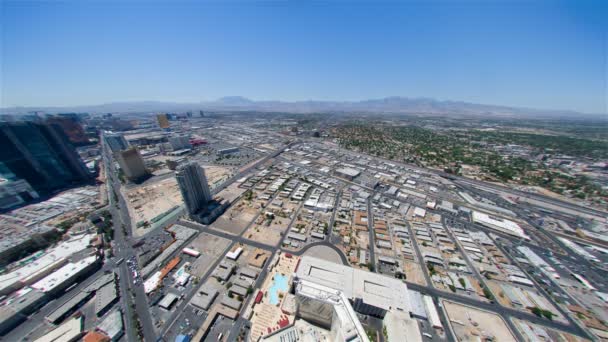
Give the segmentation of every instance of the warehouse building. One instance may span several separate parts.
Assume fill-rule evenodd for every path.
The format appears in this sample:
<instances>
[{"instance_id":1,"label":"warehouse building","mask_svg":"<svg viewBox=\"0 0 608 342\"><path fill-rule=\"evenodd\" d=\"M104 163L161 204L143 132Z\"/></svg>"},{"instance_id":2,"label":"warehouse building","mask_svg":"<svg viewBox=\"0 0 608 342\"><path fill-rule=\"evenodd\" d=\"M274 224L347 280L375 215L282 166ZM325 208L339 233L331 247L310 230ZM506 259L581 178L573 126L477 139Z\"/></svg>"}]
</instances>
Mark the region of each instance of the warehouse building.
<instances>
[{"instance_id":1,"label":"warehouse building","mask_svg":"<svg viewBox=\"0 0 608 342\"><path fill-rule=\"evenodd\" d=\"M516 223L512 221L483 213L478 211L473 211L472 216L473 222L484 226L493 229L497 230L501 232L528 240L530 239L523 229Z\"/></svg>"},{"instance_id":2,"label":"warehouse building","mask_svg":"<svg viewBox=\"0 0 608 342\"><path fill-rule=\"evenodd\" d=\"M240 308L242 304L242 302L238 300L231 298L226 295L225 294L222 298L221 303L227 307L238 311Z\"/></svg>"},{"instance_id":3,"label":"warehouse building","mask_svg":"<svg viewBox=\"0 0 608 342\"><path fill-rule=\"evenodd\" d=\"M194 306L204 310L209 310L216 297L218 296L219 291L212 287L207 284L201 286L195 296L192 298L190 303Z\"/></svg>"},{"instance_id":4,"label":"warehouse building","mask_svg":"<svg viewBox=\"0 0 608 342\"><path fill-rule=\"evenodd\" d=\"M89 247L91 239L94 237L94 234L75 236L67 241L62 242L55 247L47 250L46 252L38 253L33 257L28 257L28 260L24 260L24 266L7 273L0 275L0 295L8 294L24 286L33 284L66 264L69 257L76 253L84 250Z\"/></svg>"},{"instance_id":5,"label":"warehouse building","mask_svg":"<svg viewBox=\"0 0 608 342\"><path fill-rule=\"evenodd\" d=\"M75 283L80 278L89 274L101 266L101 259L94 255L85 258L77 262L69 263L37 282L31 285L32 288L48 294L52 296L61 292L61 291Z\"/></svg>"},{"instance_id":6,"label":"warehouse building","mask_svg":"<svg viewBox=\"0 0 608 342\"><path fill-rule=\"evenodd\" d=\"M217 154L221 156L227 155L228 154L235 153L239 151L239 147L230 147L228 148L224 148L217 151Z\"/></svg>"},{"instance_id":7,"label":"warehouse building","mask_svg":"<svg viewBox=\"0 0 608 342\"><path fill-rule=\"evenodd\" d=\"M118 295L116 285L114 280L98 289L95 294L96 298L95 303L95 311L97 316L100 317L107 312L118 299Z\"/></svg>"},{"instance_id":8,"label":"warehouse building","mask_svg":"<svg viewBox=\"0 0 608 342\"><path fill-rule=\"evenodd\" d=\"M167 310L170 310L174 303L177 301L178 297L176 294L172 293L167 293L169 294L165 295L159 303L158 306Z\"/></svg>"},{"instance_id":9,"label":"warehouse building","mask_svg":"<svg viewBox=\"0 0 608 342\"><path fill-rule=\"evenodd\" d=\"M122 316L122 312L120 310L116 310L106 316L106 317L97 327L97 329L107 335L113 341L117 341L121 338L124 333L124 329Z\"/></svg>"},{"instance_id":10,"label":"warehouse building","mask_svg":"<svg viewBox=\"0 0 608 342\"><path fill-rule=\"evenodd\" d=\"M334 174L339 177L352 181L355 178L361 174L362 173L358 170L353 168L345 167L343 168L339 168L334 171Z\"/></svg>"},{"instance_id":11,"label":"warehouse building","mask_svg":"<svg viewBox=\"0 0 608 342\"><path fill-rule=\"evenodd\" d=\"M4 334L14 328L22 322L26 320L28 315L30 314L47 303L48 297L45 293L27 288L19 291L18 297L12 298L6 305L0 306L0 334Z\"/></svg>"},{"instance_id":12,"label":"warehouse building","mask_svg":"<svg viewBox=\"0 0 608 342\"><path fill-rule=\"evenodd\" d=\"M71 319L62 324L53 330L47 333L34 342L57 342L55 341L70 342L77 341L85 335L84 326L84 316L79 316Z\"/></svg>"}]
</instances>

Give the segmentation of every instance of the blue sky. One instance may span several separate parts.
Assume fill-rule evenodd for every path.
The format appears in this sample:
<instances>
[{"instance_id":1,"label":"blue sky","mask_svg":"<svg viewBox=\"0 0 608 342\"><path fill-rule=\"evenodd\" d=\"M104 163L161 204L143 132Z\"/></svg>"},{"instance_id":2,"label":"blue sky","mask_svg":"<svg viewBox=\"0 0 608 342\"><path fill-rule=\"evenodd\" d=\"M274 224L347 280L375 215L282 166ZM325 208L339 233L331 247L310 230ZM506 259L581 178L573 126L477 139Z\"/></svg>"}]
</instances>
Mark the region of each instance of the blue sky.
<instances>
[{"instance_id":1,"label":"blue sky","mask_svg":"<svg viewBox=\"0 0 608 342\"><path fill-rule=\"evenodd\" d=\"M571 109L585 112L606 113L608 67L607 56L608 6L605 1L562 1L396 2L202 2L86 1L76 2L1 2L1 106L53 106L95 104L119 101L149 100L191 102L238 95L258 100L357 100L390 96L424 97L548 109Z\"/></svg>"}]
</instances>

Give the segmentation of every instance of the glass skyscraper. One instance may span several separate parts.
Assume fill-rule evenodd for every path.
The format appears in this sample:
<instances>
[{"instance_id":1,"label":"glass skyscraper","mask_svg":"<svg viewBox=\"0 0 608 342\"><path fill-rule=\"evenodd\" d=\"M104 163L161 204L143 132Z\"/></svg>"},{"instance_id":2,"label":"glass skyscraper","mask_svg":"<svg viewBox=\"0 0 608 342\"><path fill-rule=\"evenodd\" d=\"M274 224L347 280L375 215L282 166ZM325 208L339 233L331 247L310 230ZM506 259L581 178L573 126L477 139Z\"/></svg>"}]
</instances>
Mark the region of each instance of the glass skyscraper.
<instances>
[{"instance_id":1,"label":"glass skyscraper","mask_svg":"<svg viewBox=\"0 0 608 342\"><path fill-rule=\"evenodd\" d=\"M183 165L180 165L176 173L176 178L188 212L191 216L196 214L206 208L208 202L212 200L212 197L204 170L200 165L195 162L190 162Z\"/></svg>"},{"instance_id":2,"label":"glass skyscraper","mask_svg":"<svg viewBox=\"0 0 608 342\"><path fill-rule=\"evenodd\" d=\"M19 178L24 179L38 192L45 193L68 186L72 184L91 179L91 175L62 129L57 125L48 123L26 122L19 122L15 123L0 123L0 161L13 173Z\"/></svg>"}]
</instances>

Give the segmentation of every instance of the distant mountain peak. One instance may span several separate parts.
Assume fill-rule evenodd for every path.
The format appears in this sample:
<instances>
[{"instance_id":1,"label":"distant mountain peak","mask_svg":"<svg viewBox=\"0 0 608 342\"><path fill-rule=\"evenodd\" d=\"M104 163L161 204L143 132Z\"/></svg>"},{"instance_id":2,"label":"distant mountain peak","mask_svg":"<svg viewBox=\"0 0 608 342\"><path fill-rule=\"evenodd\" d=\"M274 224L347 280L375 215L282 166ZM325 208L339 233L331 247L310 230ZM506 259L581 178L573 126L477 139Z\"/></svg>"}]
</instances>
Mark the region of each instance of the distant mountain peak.
<instances>
[{"instance_id":1,"label":"distant mountain peak","mask_svg":"<svg viewBox=\"0 0 608 342\"><path fill-rule=\"evenodd\" d=\"M248 105L254 103L254 101L242 96L227 96L219 99L215 102L222 103L228 105Z\"/></svg>"},{"instance_id":2,"label":"distant mountain peak","mask_svg":"<svg viewBox=\"0 0 608 342\"><path fill-rule=\"evenodd\" d=\"M0 114L24 114L34 111L40 111L50 113L73 112L106 113L148 113L168 111L210 110L235 111L247 110L265 112L304 113L358 113L381 114L385 113L396 114L470 116L491 118L496 117L549 117L558 118L586 116L595 119L603 114L586 114L564 110L540 110L505 106L470 103L461 101L441 100L425 97L412 98L399 96L395 96L357 101L321 101L317 100L295 101L256 101L240 96L227 96L214 101L204 101L197 103L181 103L157 101L141 101L115 102L98 105L54 107L24 107L0 108Z\"/></svg>"}]
</instances>

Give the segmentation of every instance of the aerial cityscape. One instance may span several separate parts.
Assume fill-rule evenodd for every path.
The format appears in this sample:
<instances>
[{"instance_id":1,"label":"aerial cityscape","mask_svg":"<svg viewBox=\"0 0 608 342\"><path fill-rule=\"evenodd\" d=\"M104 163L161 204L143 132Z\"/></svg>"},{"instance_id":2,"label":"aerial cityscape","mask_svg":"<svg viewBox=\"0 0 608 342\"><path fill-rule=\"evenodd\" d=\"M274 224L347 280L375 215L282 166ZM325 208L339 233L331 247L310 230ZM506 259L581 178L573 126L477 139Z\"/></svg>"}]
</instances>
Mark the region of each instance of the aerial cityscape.
<instances>
[{"instance_id":1,"label":"aerial cityscape","mask_svg":"<svg viewBox=\"0 0 608 342\"><path fill-rule=\"evenodd\" d=\"M98 32L89 25L106 17L109 8L124 10L109 26L128 28L132 20L166 26L124 32L152 37L120 52L129 65L152 63L165 33L184 44L180 53L194 54L182 26L222 25L220 18L269 19L256 28L275 38L263 42L275 52L287 47L275 35L283 28L288 37L302 19L315 17L320 42L327 31L345 38L361 28L351 21L369 12L380 29L403 25L402 11L442 13L444 2L426 6L358 4L354 10L331 4L202 5L188 2L170 3L36 3L11 1L2 3L4 36L0 110L0 341L72 342L147 341L359 342L436 341L608 341L608 195L608 100L573 95L570 100L554 86L555 103L529 102L527 85L522 85L520 99L508 105L487 105L502 98L443 100L408 95L405 89L388 81L401 96L373 96L374 85L357 90L371 95L351 96L352 80L343 79L344 89L331 92L341 74L328 71L327 85L318 85L329 97L287 84L268 85L277 74L258 79L253 70L263 64L251 49L251 74L244 71L233 84L235 94L255 79L248 96L217 96L209 89L197 88L204 100L154 94L185 86L168 80L152 92L153 77L136 84L105 62L116 57L96 54L70 55L70 48L94 43L78 40L88 32L102 44L123 39L122 32L110 39L110 27ZM597 12L577 27L579 16L592 8L605 15L605 7L588 2L579 8L566 1L563 10L573 18L559 42L569 46L579 33L606 37L606 21L596 26ZM458 7L459 15L518 16L538 5L524 2L519 9L502 2L465 15L473 6ZM66 65L50 58L34 62L26 45L44 41L66 53ZM43 91L23 68L48 69L40 81L60 69L67 75ZM110 76L95 76L78 86L69 81L91 63ZM345 17L345 30L324 31L326 15L341 12ZM162 56L176 66L156 66L160 73L178 71L180 63L191 63L172 54ZM279 28L270 24L288 9L300 11ZM106 102L99 87L108 87L107 96L115 96L111 78L125 97ZM442 38L458 20L445 15L445 31L429 33ZM149 101L119 84L124 81L130 87L148 89ZM541 1L547 23L555 19L552 4ZM227 45L217 44L227 62L237 64ZM328 60L339 50L360 49L346 44L337 49L325 45ZM382 65L384 57L360 56L376 60L378 73L391 74ZM149 60L137 60L130 48L149 53ZM523 20L521 35L529 35L535 24ZM603 93L606 97L606 50L604 40ZM472 92L487 87L462 83ZM227 29L225 37L246 44ZM201 53L199 63L217 63ZM276 60L277 73L290 63ZM201 15L218 21L191 20ZM408 35L395 27L393 36ZM382 46L392 45L376 36ZM286 95L301 90L301 96Z\"/></svg>"}]
</instances>

